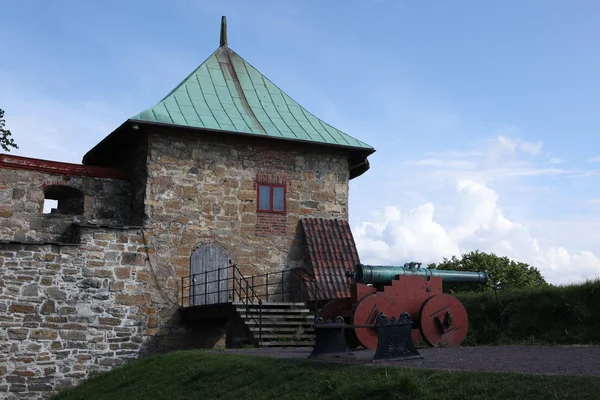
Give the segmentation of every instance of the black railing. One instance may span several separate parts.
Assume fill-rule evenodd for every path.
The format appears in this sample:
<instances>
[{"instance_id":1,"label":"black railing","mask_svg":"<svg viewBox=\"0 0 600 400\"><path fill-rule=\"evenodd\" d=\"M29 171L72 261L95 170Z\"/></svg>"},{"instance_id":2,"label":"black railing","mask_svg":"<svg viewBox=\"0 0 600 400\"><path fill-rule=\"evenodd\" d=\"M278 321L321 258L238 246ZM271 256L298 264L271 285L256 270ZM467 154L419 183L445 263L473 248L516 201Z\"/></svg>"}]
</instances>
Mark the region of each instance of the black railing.
<instances>
[{"instance_id":1,"label":"black railing","mask_svg":"<svg viewBox=\"0 0 600 400\"><path fill-rule=\"evenodd\" d=\"M316 280L312 274L306 270L302 269L295 269L291 270L295 273L296 278L304 283L307 289L308 299L304 300L308 306L312 301L314 306L313 307L315 320L320 314L320 309L319 305L324 303L336 297L328 296L326 295L321 287L320 283Z\"/></svg>"},{"instance_id":2,"label":"black railing","mask_svg":"<svg viewBox=\"0 0 600 400\"><path fill-rule=\"evenodd\" d=\"M331 293L331 289L323 288L327 282L333 282L326 276L318 277L324 282L318 282L312 274L305 270L299 269L287 270L253 275L245 278L236 265L232 264L228 267L221 268L190 275L181 278L181 288L180 306L184 307L206 305L214 305L234 302L255 303L259 301L270 302L304 302L318 300L329 300L337 296Z\"/></svg>"},{"instance_id":3,"label":"black railing","mask_svg":"<svg viewBox=\"0 0 600 400\"><path fill-rule=\"evenodd\" d=\"M225 304L235 302L241 302L244 306L246 319L250 318L259 327L259 342L262 338L262 300L257 296L252 287L247 280L241 273L235 264L230 264L230 266L194 274L181 278L181 298L180 307L203 306ZM255 315L252 311L258 311L258 320L256 320Z\"/></svg>"},{"instance_id":4,"label":"black railing","mask_svg":"<svg viewBox=\"0 0 600 400\"><path fill-rule=\"evenodd\" d=\"M249 287L247 279L243 276L235 264L231 264L233 270L234 296L235 297L236 282L239 289L238 294L239 300L245 307L245 316L247 320L249 315L253 322L259 327L259 343L262 339L262 301L256 294L253 288ZM258 321L255 319L254 314L250 311L250 307L256 311L257 307L254 301L256 301L258 305L258 315L259 313ZM246 287L244 291L242 291L242 287ZM241 295L245 292L245 296ZM237 280L236 277L240 277Z\"/></svg>"},{"instance_id":5,"label":"black railing","mask_svg":"<svg viewBox=\"0 0 600 400\"><path fill-rule=\"evenodd\" d=\"M181 307L221 304L239 302L244 305L246 316L252 316L251 309L259 310L259 319L262 319L262 302L279 302L286 303L295 302L312 303L316 316L320 305L331 299L339 297L339 290L345 291L345 296L349 296L349 279L340 274L319 275L319 281L308 271L301 268L253 275L246 278L234 263L229 266L184 277L181 281ZM260 327L262 321L256 321Z\"/></svg>"}]
</instances>

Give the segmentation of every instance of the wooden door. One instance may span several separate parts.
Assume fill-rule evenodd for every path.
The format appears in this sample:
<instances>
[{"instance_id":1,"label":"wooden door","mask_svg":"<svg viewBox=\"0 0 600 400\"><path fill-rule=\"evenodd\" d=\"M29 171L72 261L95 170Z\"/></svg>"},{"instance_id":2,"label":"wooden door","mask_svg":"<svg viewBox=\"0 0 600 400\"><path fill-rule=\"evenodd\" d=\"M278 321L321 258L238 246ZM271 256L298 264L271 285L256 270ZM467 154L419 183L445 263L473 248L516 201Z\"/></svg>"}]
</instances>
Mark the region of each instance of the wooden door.
<instances>
[{"instance_id":1,"label":"wooden door","mask_svg":"<svg viewBox=\"0 0 600 400\"><path fill-rule=\"evenodd\" d=\"M229 258L226 252L217 246L207 245L199 248L191 255L191 269L192 281L190 287L190 305L204 305L225 303L229 302L228 287Z\"/></svg>"}]
</instances>

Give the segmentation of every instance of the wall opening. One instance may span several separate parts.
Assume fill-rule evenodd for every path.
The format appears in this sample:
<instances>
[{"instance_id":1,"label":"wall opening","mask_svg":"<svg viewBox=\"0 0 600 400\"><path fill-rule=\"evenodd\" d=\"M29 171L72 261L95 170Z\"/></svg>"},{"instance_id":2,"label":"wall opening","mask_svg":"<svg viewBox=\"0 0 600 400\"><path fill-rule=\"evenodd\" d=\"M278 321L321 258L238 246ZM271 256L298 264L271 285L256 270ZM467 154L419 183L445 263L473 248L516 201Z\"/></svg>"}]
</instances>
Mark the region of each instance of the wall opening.
<instances>
[{"instance_id":1,"label":"wall opening","mask_svg":"<svg viewBox=\"0 0 600 400\"><path fill-rule=\"evenodd\" d=\"M46 199L44 200L43 209L43 213L45 214L50 214L52 209L57 209L58 207L58 202L57 200Z\"/></svg>"},{"instance_id":2,"label":"wall opening","mask_svg":"<svg viewBox=\"0 0 600 400\"><path fill-rule=\"evenodd\" d=\"M44 191L45 197L43 213L61 214L68 215L83 215L84 209L84 195L82 191L68 186L56 185L52 185L45 188Z\"/></svg>"}]
</instances>

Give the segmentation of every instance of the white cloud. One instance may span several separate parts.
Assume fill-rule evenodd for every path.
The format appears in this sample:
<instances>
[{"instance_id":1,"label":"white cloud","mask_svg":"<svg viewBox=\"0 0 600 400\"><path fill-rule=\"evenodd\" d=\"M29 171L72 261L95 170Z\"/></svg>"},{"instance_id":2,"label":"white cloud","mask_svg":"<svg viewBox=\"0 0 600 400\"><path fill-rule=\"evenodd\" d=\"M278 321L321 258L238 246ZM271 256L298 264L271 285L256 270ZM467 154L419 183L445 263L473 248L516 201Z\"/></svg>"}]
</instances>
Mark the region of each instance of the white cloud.
<instances>
[{"instance_id":1,"label":"white cloud","mask_svg":"<svg viewBox=\"0 0 600 400\"><path fill-rule=\"evenodd\" d=\"M455 188L458 194L456 203L452 205L455 211L453 220L443 225L435 220L435 207L431 202L403 212L397 207L388 207L372 221L364 222L354 227L353 231L362 262L373 264L399 265L409 261L419 261L424 263L439 262L443 258L475 250L490 252L536 266L550 283L560 284L583 280L600 276L600 260L594 252L588 250L576 252L571 252L562 246L543 244L539 242L547 242L547 237L540 241L532 236L530 230L523 224L507 219L498 203L498 196L492 189L484 184L472 181L460 181Z\"/></svg>"},{"instance_id":2,"label":"white cloud","mask_svg":"<svg viewBox=\"0 0 600 400\"><path fill-rule=\"evenodd\" d=\"M600 162L600 156L596 156L596 157L591 158L586 161L593 163L597 163Z\"/></svg>"},{"instance_id":3,"label":"white cloud","mask_svg":"<svg viewBox=\"0 0 600 400\"><path fill-rule=\"evenodd\" d=\"M501 135L502 136L498 136L497 141L501 148L514 152L521 151L533 155L537 155L540 153L542 146L542 142L535 143L526 141L519 138L514 139L506 137Z\"/></svg>"},{"instance_id":4,"label":"white cloud","mask_svg":"<svg viewBox=\"0 0 600 400\"><path fill-rule=\"evenodd\" d=\"M427 158L405 161L405 165L419 167L427 167L427 180L438 185L450 182L456 182L462 179L467 179L487 184L491 184L497 181L525 177L552 176L592 176L596 174L596 170L570 169L556 167L564 161L557 157L551 158L548 165L548 161L541 160L542 142L532 142L517 138L511 138L503 135L499 135L493 139L476 143L476 149L469 151L454 151L431 153L426 154ZM419 175L419 180L423 181L423 170L415 172Z\"/></svg>"},{"instance_id":5,"label":"white cloud","mask_svg":"<svg viewBox=\"0 0 600 400\"><path fill-rule=\"evenodd\" d=\"M532 217L541 204L552 205L557 216L564 213L554 201L564 201L567 194L561 192L559 182L549 183L548 177L590 177L597 172L548 166L548 154L542 154L542 143L499 135L494 139L478 143L471 149L425 154L426 158L405 162L402 179L395 179L394 190L403 194L393 198L386 208L374 218L363 217L353 230L361 258L366 263L389 264L402 264L407 261L438 262L443 258L476 250L491 252L534 265L541 270L548 281L554 283L566 283L600 276L600 247L593 238L600 234L600 225L584 218L578 220L550 221ZM588 209L596 207L600 202L593 198L584 202ZM556 157L550 160L552 165L563 162ZM411 192L420 196L412 195L410 201L406 199ZM546 187L539 185L543 177ZM564 207L570 207L574 202L568 202ZM501 204L511 210L508 214ZM508 216L519 215L520 220Z\"/></svg>"},{"instance_id":6,"label":"white cloud","mask_svg":"<svg viewBox=\"0 0 600 400\"><path fill-rule=\"evenodd\" d=\"M431 166L453 168L467 168L467 169L475 167L475 163L470 161L452 160L447 160L431 158L423 159L415 161L408 161L407 164L412 165Z\"/></svg>"}]
</instances>

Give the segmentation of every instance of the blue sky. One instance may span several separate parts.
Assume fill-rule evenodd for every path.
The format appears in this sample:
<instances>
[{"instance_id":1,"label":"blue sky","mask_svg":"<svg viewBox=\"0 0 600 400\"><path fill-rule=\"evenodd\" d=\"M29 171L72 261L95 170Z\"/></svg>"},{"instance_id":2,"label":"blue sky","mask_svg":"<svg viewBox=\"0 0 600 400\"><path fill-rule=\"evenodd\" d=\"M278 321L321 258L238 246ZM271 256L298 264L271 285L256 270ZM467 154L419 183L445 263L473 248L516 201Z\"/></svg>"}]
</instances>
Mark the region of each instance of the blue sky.
<instances>
[{"instance_id":1,"label":"blue sky","mask_svg":"<svg viewBox=\"0 0 600 400\"><path fill-rule=\"evenodd\" d=\"M600 233L599 145L600 99L599 2L590 1L491 1L421 2L381 0L361 1L106 1L100 2L23 0L3 3L0 13L0 107L5 109L7 124L21 148L13 154L79 163L84 153L129 117L155 104L218 47L220 16L228 16L229 46L307 109L334 126L374 146L378 151L371 158L371 171L351 182L350 219L363 261L397 263L418 259L426 262L477 248L502 254L535 264L554 283L600 276L600 247L596 239Z\"/></svg>"}]
</instances>

